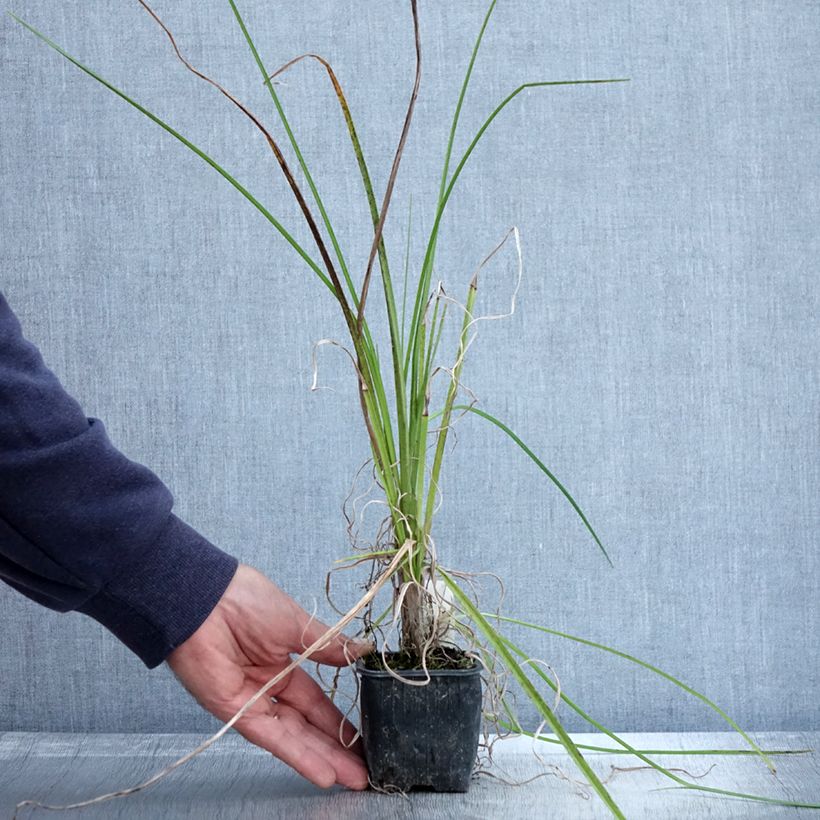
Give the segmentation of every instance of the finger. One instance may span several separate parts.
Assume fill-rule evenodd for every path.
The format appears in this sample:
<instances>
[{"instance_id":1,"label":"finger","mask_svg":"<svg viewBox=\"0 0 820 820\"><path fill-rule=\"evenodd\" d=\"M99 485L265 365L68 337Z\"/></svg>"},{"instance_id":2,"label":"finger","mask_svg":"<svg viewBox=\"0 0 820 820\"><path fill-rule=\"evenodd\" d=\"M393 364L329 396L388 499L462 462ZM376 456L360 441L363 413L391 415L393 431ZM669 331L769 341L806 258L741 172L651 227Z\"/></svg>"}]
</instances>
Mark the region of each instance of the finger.
<instances>
[{"instance_id":1,"label":"finger","mask_svg":"<svg viewBox=\"0 0 820 820\"><path fill-rule=\"evenodd\" d=\"M323 732L331 739L356 753L360 753L359 744L353 746L356 730L324 692L319 684L302 668L297 668L288 677L286 687L277 694L277 701L284 702L298 710L312 725Z\"/></svg>"},{"instance_id":2,"label":"finger","mask_svg":"<svg viewBox=\"0 0 820 820\"><path fill-rule=\"evenodd\" d=\"M336 770L329 760L329 753L321 744L298 729L289 718L280 711L276 716L268 713L249 716L237 722L236 729L248 740L273 754L308 780L321 788L328 788L336 783Z\"/></svg>"},{"instance_id":3,"label":"finger","mask_svg":"<svg viewBox=\"0 0 820 820\"><path fill-rule=\"evenodd\" d=\"M326 747L329 761L336 771L336 782L348 788L358 790L365 789L368 784L368 775L366 767L362 758L341 746L323 732L309 723L305 722L301 731L315 739L317 743Z\"/></svg>"},{"instance_id":4,"label":"finger","mask_svg":"<svg viewBox=\"0 0 820 820\"><path fill-rule=\"evenodd\" d=\"M367 654L373 650L373 644L367 641L355 640L343 635L338 635L332 639L326 647L316 651L312 655L312 659L325 664L337 666L345 666L359 657ZM316 619L312 619L305 613L306 620L301 636L301 646L293 648L295 652L300 652L324 636L331 627Z\"/></svg>"},{"instance_id":5,"label":"finger","mask_svg":"<svg viewBox=\"0 0 820 820\"><path fill-rule=\"evenodd\" d=\"M354 789L364 789L367 785L367 772L362 762L336 744L335 748L327 736L310 726L299 713L285 704L271 704L271 712L261 715L255 715L237 723L237 728L244 737L272 753L300 774L321 788L327 788L338 783Z\"/></svg>"}]
</instances>

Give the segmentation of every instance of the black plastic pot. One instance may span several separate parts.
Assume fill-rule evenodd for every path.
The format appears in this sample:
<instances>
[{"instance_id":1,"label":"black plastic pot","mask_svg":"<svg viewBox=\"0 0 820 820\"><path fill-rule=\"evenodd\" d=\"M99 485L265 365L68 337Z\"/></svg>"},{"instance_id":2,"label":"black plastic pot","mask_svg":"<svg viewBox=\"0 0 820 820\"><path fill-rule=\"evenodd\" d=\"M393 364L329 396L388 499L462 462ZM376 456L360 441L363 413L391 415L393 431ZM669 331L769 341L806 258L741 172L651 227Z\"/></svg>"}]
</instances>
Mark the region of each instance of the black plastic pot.
<instances>
[{"instance_id":1,"label":"black plastic pot","mask_svg":"<svg viewBox=\"0 0 820 820\"><path fill-rule=\"evenodd\" d=\"M409 685L397 680L388 671L368 669L360 660L356 665L360 680L361 731L371 782L378 788L395 788L405 792L415 789L442 792L467 792L476 757L481 719L482 694L479 664L470 669L430 670L430 682L423 686ZM424 681L427 675L421 670L398 670L396 674L414 681Z\"/></svg>"}]
</instances>

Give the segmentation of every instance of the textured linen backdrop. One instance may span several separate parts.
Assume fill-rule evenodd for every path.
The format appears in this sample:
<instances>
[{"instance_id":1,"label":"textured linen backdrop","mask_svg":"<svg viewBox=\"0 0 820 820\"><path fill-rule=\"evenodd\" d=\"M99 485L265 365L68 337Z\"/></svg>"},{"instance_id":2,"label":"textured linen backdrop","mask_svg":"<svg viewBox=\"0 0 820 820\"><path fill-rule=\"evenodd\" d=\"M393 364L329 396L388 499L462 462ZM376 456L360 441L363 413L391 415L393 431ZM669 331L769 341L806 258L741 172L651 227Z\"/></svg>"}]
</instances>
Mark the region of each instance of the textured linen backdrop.
<instances>
[{"instance_id":1,"label":"textured linen backdrop","mask_svg":"<svg viewBox=\"0 0 820 820\"><path fill-rule=\"evenodd\" d=\"M487 34L464 110L456 156L495 104L522 81L629 76L631 84L527 91L498 118L468 165L444 220L437 273L453 296L461 295L477 262L514 223L521 229L526 270L514 318L484 325L463 376L487 409L509 423L567 484L597 527L617 566L609 568L567 504L505 436L476 417L463 420L446 473L436 544L446 565L504 576L507 612L620 647L655 663L707 693L750 729L819 729L818 386L818 41L820 5L804 0L617 0L594 4L502 0ZM264 219L217 175L172 138L6 19L1 24L0 284L49 364L127 455L152 467L173 488L179 514L219 545L258 567L327 619L323 574L347 550L340 506L366 450L349 362L326 347L321 354L321 381L335 390L310 393L312 342L344 334L333 301ZM80 616L52 614L6 588L0 590L0 730L203 730L213 724L163 669L149 672L97 624ZM15 0L14 10L175 126L226 166L310 247L279 171L253 127L213 90L182 69L161 32L137 4ZM407 2L242 2L241 6L270 69L309 49L330 58L347 92L379 192L383 189L412 81L412 30ZM452 108L485 3L421 1L424 73L419 106L387 232L395 270L400 270L411 193L414 213L411 248L416 272L430 220ZM682 730L720 728L716 717L660 679L597 651L510 630L556 670L566 691L613 729ZM287 76L280 93L354 270L364 268L371 233L355 165L327 78L317 66L303 63ZM281 129L226 2L156 1L185 54ZM480 303L488 313L505 310L516 271L506 250L483 277ZM340 601L353 601L354 578L340 583ZM373 320L382 329L380 298L372 298Z\"/></svg>"}]
</instances>

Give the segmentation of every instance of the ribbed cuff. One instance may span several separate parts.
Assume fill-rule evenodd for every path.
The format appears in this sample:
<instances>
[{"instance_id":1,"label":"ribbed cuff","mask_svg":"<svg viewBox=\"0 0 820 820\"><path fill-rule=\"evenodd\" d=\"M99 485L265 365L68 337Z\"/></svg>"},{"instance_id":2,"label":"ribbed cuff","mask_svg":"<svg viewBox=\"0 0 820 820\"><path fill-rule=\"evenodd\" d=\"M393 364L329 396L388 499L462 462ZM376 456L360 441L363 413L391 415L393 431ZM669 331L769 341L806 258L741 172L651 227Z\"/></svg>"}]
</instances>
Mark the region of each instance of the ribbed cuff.
<instances>
[{"instance_id":1,"label":"ribbed cuff","mask_svg":"<svg viewBox=\"0 0 820 820\"><path fill-rule=\"evenodd\" d=\"M135 559L117 565L117 574L98 592L76 609L98 621L141 658L150 669L158 666L175 648L183 643L201 626L222 596L237 568L237 559L221 551L176 516L171 515L166 526L150 549Z\"/></svg>"}]
</instances>

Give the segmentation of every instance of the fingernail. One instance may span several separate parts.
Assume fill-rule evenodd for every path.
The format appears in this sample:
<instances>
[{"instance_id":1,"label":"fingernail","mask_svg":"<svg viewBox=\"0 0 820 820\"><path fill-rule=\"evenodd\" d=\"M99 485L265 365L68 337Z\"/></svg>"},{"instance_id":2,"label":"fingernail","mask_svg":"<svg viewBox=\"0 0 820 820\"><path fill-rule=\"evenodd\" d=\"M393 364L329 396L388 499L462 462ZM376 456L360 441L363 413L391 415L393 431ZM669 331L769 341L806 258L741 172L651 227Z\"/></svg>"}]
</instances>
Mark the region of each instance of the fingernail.
<instances>
[{"instance_id":1,"label":"fingernail","mask_svg":"<svg viewBox=\"0 0 820 820\"><path fill-rule=\"evenodd\" d=\"M375 649L375 644L372 640L364 639L356 639L345 636L342 636L343 642L359 650L369 650L371 651Z\"/></svg>"}]
</instances>

